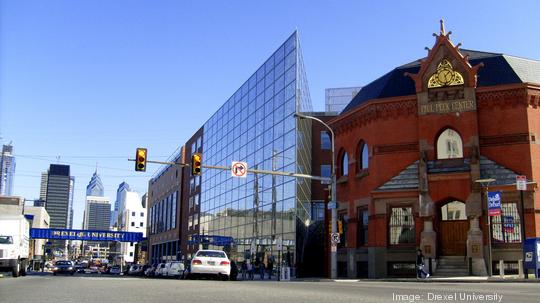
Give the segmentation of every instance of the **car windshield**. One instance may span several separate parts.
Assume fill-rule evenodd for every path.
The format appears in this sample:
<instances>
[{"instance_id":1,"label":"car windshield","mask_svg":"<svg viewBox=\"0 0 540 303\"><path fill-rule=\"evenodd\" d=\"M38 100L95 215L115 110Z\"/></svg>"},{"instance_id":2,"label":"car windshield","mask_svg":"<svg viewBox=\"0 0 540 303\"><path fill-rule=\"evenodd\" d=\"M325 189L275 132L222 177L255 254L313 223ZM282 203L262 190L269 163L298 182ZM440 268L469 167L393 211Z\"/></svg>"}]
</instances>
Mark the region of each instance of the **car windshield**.
<instances>
[{"instance_id":1,"label":"car windshield","mask_svg":"<svg viewBox=\"0 0 540 303\"><path fill-rule=\"evenodd\" d=\"M0 244L13 244L13 241L11 236L0 236Z\"/></svg>"},{"instance_id":2,"label":"car windshield","mask_svg":"<svg viewBox=\"0 0 540 303\"><path fill-rule=\"evenodd\" d=\"M58 261L57 260L56 265L72 265L71 261Z\"/></svg>"},{"instance_id":3,"label":"car windshield","mask_svg":"<svg viewBox=\"0 0 540 303\"><path fill-rule=\"evenodd\" d=\"M197 257L205 257L222 258L226 258L226 257L224 252L216 251L200 251L197 253Z\"/></svg>"}]
</instances>

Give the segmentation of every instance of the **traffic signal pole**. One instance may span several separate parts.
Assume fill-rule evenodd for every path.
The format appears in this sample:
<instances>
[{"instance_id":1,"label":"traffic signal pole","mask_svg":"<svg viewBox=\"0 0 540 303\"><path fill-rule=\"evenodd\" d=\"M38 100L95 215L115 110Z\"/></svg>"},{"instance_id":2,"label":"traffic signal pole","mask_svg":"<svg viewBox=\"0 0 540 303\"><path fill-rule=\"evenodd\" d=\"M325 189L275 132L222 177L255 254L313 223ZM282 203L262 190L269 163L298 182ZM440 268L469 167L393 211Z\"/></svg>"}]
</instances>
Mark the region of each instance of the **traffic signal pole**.
<instances>
[{"instance_id":1,"label":"traffic signal pole","mask_svg":"<svg viewBox=\"0 0 540 303\"><path fill-rule=\"evenodd\" d=\"M332 178L310 175L306 174L302 174L287 172L274 171L253 169L248 168L247 171L248 173L276 175L310 179L331 182ZM190 167L191 165L187 163L176 162L158 161L148 160L145 162L149 163L169 165L177 165L183 167ZM231 170L231 167L227 166L205 165L201 165L202 168L214 169L227 170ZM135 159L128 159L128 161L135 161Z\"/></svg>"}]
</instances>

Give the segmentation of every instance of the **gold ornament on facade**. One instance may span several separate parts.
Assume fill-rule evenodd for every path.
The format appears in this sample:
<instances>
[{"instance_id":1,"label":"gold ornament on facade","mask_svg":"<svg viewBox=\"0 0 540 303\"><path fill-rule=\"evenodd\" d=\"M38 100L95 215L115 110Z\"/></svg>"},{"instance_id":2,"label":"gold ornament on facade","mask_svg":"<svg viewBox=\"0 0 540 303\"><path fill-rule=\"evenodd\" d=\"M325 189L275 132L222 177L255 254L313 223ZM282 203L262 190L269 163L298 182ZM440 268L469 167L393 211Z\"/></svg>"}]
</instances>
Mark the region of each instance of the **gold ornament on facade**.
<instances>
[{"instance_id":1,"label":"gold ornament on facade","mask_svg":"<svg viewBox=\"0 0 540 303\"><path fill-rule=\"evenodd\" d=\"M428 88L434 88L446 86L451 86L460 85L464 84L463 76L458 72L454 70L451 64L447 59L443 59L439 64L436 71L429 79L428 84Z\"/></svg>"}]
</instances>

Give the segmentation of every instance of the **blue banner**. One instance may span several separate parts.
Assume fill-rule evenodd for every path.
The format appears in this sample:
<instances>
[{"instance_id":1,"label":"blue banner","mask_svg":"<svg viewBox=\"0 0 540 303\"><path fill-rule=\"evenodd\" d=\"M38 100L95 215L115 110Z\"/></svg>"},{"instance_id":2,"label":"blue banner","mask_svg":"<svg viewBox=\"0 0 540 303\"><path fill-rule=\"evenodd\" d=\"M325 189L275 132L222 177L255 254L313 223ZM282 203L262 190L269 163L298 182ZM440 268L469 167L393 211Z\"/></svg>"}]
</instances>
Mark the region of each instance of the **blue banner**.
<instances>
[{"instance_id":1,"label":"blue banner","mask_svg":"<svg viewBox=\"0 0 540 303\"><path fill-rule=\"evenodd\" d=\"M35 228L30 228L30 238L37 239L50 239L73 240L96 241L109 241L132 242L140 242L143 238L143 233L139 232L125 232L115 231L93 230L58 229L53 228L49 229Z\"/></svg>"},{"instance_id":2,"label":"blue banner","mask_svg":"<svg viewBox=\"0 0 540 303\"><path fill-rule=\"evenodd\" d=\"M488 192L488 212L489 216L497 216L501 215L501 212L502 194L499 190L495 192Z\"/></svg>"}]
</instances>

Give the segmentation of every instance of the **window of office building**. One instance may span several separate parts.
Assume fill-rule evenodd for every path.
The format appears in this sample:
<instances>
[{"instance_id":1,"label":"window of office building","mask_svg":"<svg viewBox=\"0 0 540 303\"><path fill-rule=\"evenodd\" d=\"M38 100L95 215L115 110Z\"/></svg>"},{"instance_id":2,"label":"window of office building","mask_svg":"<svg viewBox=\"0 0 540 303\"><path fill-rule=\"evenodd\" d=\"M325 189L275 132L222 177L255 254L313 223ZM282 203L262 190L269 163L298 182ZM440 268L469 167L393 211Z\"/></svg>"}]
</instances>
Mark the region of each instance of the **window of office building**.
<instances>
[{"instance_id":1,"label":"window of office building","mask_svg":"<svg viewBox=\"0 0 540 303\"><path fill-rule=\"evenodd\" d=\"M321 131L320 133L321 145L321 149L324 150L331 150L331 139L329 133L326 131Z\"/></svg>"},{"instance_id":2,"label":"window of office building","mask_svg":"<svg viewBox=\"0 0 540 303\"><path fill-rule=\"evenodd\" d=\"M368 227L369 219L368 208L366 207L361 207L357 209L357 246L363 246L367 245L368 241Z\"/></svg>"},{"instance_id":3,"label":"window of office building","mask_svg":"<svg viewBox=\"0 0 540 303\"><path fill-rule=\"evenodd\" d=\"M394 207L390 209L389 231L389 235L390 241L388 242L392 245L409 244L415 244L415 227L414 220L412 212L412 207Z\"/></svg>"},{"instance_id":4,"label":"window of office building","mask_svg":"<svg viewBox=\"0 0 540 303\"><path fill-rule=\"evenodd\" d=\"M501 204L501 216L492 216L492 239L493 243L521 243L522 236L521 233L521 222L517 203L513 202L505 202Z\"/></svg>"},{"instance_id":5,"label":"window of office building","mask_svg":"<svg viewBox=\"0 0 540 303\"><path fill-rule=\"evenodd\" d=\"M321 176L324 177L331 177L331 165L322 164L320 170L321 168Z\"/></svg>"}]
</instances>

